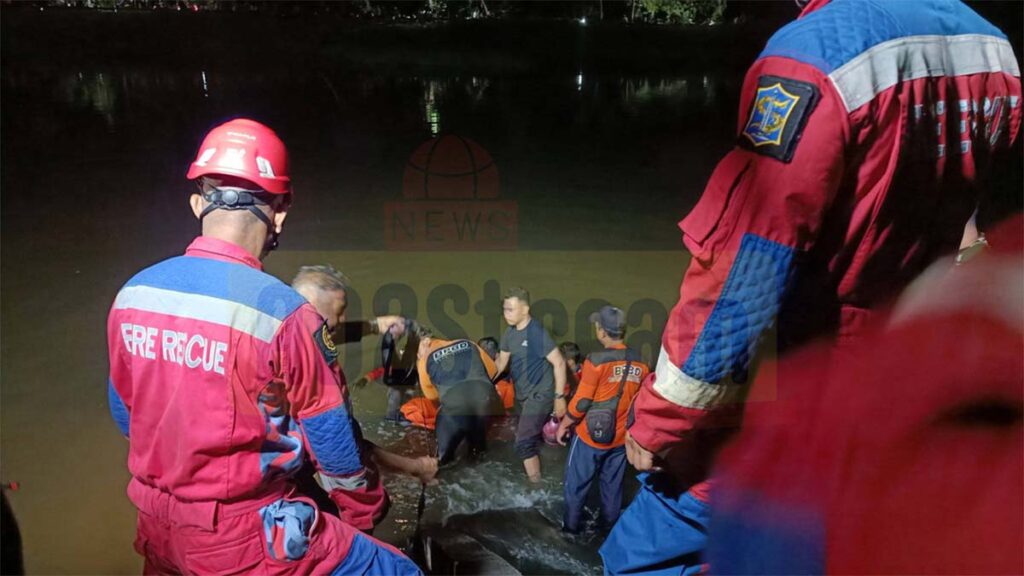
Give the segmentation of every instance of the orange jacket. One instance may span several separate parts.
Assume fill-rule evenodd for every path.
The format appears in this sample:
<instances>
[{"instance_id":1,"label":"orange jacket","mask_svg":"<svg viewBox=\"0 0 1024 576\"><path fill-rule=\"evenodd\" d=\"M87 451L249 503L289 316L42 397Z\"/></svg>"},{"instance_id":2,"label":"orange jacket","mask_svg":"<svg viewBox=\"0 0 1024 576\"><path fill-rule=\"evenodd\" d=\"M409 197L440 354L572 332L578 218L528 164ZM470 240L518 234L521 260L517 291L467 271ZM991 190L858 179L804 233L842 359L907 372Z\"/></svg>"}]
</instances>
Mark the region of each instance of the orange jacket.
<instances>
[{"instance_id":1,"label":"orange jacket","mask_svg":"<svg viewBox=\"0 0 1024 576\"><path fill-rule=\"evenodd\" d=\"M434 338L431 342L428 354L417 362L420 387L425 397L433 401L440 401L446 389L467 380L493 381L497 373L494 363L486 352L472 341L461 339L449 341Z\"/></svg>"},{"instance_id":2,"label":"orange jacket","mask_svg":"<svg viewBox=\"0 0 1024 576\"><path fill-rule=\"evenodd\" d=\"M417 397L411 399L401 406L400 410L405 417L414 426L432 430L436 429L436 420L439 409L439 406L437 402L424 397Z\"/></svg>"},{"instance_id":3,"label":"orange jacket","mask_svg":"<svg viewBox=\"0 0 1024 576\"><path fill-rule=\"evenodd\" d=\"M579 421L576 432L584 442L596 448L606 449L624 445L627 413L633 398L640 389L640 384L649 372L649 367L640 360L639 354L622 344L618 344L595 353L590 354L583 363L582 376L578 387L568 407L568 415L574 420ZM597 402L602 402L613 398L618 391L627 362L630 361L629 374L623 387L623 391L617 406L615 440L610 444L600 444L595 442L591 436L586 423L586 412Z\"/></svg>"},{"instance_id":4,"label":"orange jacket","mask_svg":"<svg viewBox=\"0 0 1024 576\"><path fill-rule=\"evenodd\" d=\"M509 411L513 409L515 405L515 393L514 386L511 380L506 378L498 381L495 385L498 394L502 401L505 410Z\"/></svg>"}]
</instances>

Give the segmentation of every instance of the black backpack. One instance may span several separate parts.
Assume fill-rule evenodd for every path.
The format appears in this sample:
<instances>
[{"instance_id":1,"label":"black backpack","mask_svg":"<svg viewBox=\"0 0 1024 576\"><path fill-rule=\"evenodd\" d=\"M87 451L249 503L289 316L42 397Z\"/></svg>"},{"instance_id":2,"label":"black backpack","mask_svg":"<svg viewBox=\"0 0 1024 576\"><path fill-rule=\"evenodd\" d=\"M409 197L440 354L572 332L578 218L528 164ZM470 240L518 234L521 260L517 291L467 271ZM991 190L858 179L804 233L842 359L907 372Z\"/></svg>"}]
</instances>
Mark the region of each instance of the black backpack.
<instances>
[{"instance_id":1,"label":"black backpack","mask_svg":"<svg viewBox=\"0 0 1024 576\"><path fill-rule=\"evenodd\" d=\"M627 356L627 361L615 397L599 402L594 402L587 411L585 417L587 428L591 438L595 443L606 445L613 443L616 435L616 425L619 402L623 393L625 384L628 379L633 360Z\"/></svg>"}]
</instances>

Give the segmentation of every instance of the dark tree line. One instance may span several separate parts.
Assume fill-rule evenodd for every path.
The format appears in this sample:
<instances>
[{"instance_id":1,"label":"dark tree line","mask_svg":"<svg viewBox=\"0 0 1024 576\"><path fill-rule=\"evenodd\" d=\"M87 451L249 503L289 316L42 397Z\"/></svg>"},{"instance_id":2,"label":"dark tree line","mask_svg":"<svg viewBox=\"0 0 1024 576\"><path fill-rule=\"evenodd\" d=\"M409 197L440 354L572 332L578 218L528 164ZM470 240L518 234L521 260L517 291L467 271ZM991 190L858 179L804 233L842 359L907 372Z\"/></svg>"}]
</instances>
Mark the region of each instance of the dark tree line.
<instances>
[{"instance_id":1,"label":"dark tree line","mask_svg":"<svg viewBox=\"0 0 1024 576\"><path fill-rule=\"evenodd\" d=\"M163 10L184 11L261 12L281 15L311 13L386 20L430 20L516 17L521 18L558 18L601 21L678 24L718 24L726 17L727 0L597 0L575 1L481 0L350 0L341 2L328 0L118 0L48 0L32 2L13 2L6 0L2 4L6 6L29 6L57 9L66 8L109 10Z\"/></svg>"}]
</instances>

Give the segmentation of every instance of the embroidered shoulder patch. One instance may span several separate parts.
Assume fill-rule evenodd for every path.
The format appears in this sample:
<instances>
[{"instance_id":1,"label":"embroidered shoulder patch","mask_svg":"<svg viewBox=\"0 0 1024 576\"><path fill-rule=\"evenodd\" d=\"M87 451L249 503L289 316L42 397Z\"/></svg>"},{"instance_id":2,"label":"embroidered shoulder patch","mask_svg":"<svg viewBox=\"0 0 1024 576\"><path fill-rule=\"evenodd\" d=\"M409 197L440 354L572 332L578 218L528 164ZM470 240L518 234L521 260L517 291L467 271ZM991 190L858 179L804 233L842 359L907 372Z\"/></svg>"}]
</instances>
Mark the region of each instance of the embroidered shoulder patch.
<instances>
[{"instance_id":1,"label":"embroidered shoulder patch","mask_svg":"<svg viewBox=\"0 0 1024 576\"><path fill-rule=\"evenodd\" d=\"M318 348L323 355L326 361L329 365L333 364L337 359L338 354L336 346L333 341L328 327L326 321L322 326L313 333L313 338L316 343Z\"/></svg>"},{"instance_id":2,"label":"embroidered shoulder patch","mask_svg":"<svg viewBox=\"0 0 1024 576\"><path fill-rule=\"evenodd\" d=\"M817 102L819 93L816 86L810 83L773 76L761 76L758 80L758 87L748 121L740 136L740 145L746 148L786 163L790 162L807 120Z\"/></svg>"}]
</instances>

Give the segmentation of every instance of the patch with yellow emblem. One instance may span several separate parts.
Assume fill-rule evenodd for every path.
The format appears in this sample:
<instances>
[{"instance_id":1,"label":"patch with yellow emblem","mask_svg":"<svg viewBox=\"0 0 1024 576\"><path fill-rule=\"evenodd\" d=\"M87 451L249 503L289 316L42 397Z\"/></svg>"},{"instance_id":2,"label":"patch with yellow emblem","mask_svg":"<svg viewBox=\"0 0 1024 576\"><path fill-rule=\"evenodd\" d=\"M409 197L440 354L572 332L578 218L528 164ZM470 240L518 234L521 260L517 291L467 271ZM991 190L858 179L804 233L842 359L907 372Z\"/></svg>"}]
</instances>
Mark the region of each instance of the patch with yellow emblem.
<instances>
[{"instance_id":1,"label":"patch with yellow emblem","mask_svg":"<svg viewBox=\"0 0 1024 576\"><path fill-rule=\"evenodd\" d=\"M313 333L313 337L320 351L323 355L328 364L333 364L337 359L338 354L336 346L331 336L330 331L326 322L319 329Z\"/></svg>"},{"instance_id":2,"label":"patch with yellow emblem","mask_svg":"<svg viewBox=\"0 0 1024 576\"><path fill-rule=\"evenodd\" d=\"M807 119L813 110L818 98L817 87L809 83L772 76L761 76L758 80L758 87L748 121L741 134L740 143L743 147L787 163L791 161Z\"/></svg>"}]
</instances>

